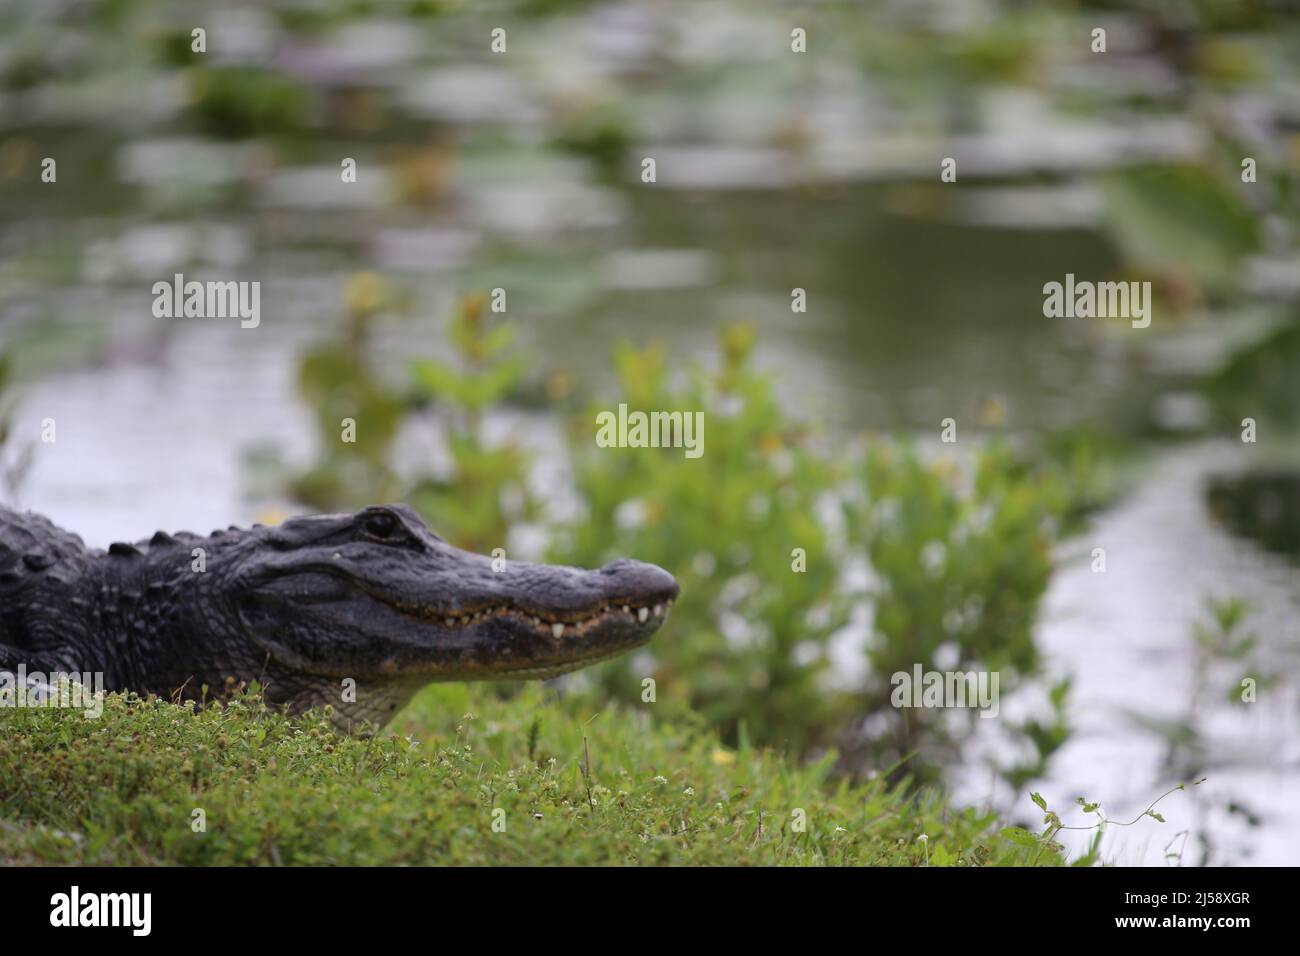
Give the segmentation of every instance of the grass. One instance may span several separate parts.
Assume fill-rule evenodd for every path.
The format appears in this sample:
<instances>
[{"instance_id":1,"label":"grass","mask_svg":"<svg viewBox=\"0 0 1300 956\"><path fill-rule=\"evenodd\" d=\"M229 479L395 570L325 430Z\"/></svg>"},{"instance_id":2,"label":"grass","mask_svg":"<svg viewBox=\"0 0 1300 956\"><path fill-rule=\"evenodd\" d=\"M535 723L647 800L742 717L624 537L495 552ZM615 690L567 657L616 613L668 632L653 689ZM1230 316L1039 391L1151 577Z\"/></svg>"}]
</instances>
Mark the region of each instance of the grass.
<instances>
[{"instance_id":1,"label":"grass","mask_svg":"<svg viewBox=\"0 0 1300 956\"><path fill-rule=\"evenodd\" d=\"M426 689L399 717L392 732L370 740L338 736L319 712L296 720L268 710L251 694L223 708L197 710L128 695L107 695L103 716L91 721L72 709L0 709L0 864L197 865L409 864L542 865L665 864L744 865L979 865L1060 862L1056 856L1000 836L998 820L974 809L955 810L934 793L906 794L879 781L853 784L830 777L830 759L799 767L769 750L722 748L708 728L686 724L668 725L628 709L594 710L589 701L532 685L506 700L477 685L440 685Z\"/></svg>"}]
</instances>

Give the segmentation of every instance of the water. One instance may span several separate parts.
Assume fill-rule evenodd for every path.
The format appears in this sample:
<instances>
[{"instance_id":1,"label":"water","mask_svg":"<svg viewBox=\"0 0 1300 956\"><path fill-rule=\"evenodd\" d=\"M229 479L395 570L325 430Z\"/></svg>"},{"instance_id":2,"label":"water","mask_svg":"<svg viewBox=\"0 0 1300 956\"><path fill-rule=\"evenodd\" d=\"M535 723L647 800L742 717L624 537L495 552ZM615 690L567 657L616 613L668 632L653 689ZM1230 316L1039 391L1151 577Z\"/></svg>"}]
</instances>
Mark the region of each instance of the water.
<instances>
[{"instance_id":1,"label":"water","mask_svg":"<svg viewBox=\"0 0 1300 956\"><path fill-rule=\"evenodd\" d=\"M1132 493L1103 513L1073 543L1045 598L1038 636L1053 672L1075 674L1072 713L1076 733L1054 759L1050 780L1035 785L1054 809L1069 808L1068 824L1088 823L1073 804L1078 796L1101 802L1110 819L1130 820L1182 779L1162 764L1166 747L1158 735L1141 730L1132 713L1175 723L1185 716L1193 688L1192 629L1206 618L1206 598L1241 597L1253 607L1248 629L1259 635L1258 666L1215 667L1213 700L1204 708L1201 726L1209 740L1201 787L1169 797L1159 809L1172 822L1163 826L1148 818L1132 828L1112 828L1105 848L1106 857L1131 865L1165 865L1167 852L1179 853L1185 865L1199 861L1198 838L1215 841L1214 862L1290 865L1300 844L1300 733L1300 699L1293 684L1260 694L1256 704L1227 704L1223 694L1243 677L1274 670L1293 675L1300 652L1300 593L1294 567L1224 533L1205 509L1204 486L1209 475L1238 470L1250 464L1250 446L1222 441L1193 443L1158 455ZM1241 804L1262 817L1259 827L1247 826L1242 814L1224 812L1229 803ZM973 801L988 793L988 782L971 775L965 792ZM1082 853L1091 834L1062 833L1063 842ZM1092 549L1106 548L1106 572L1093 571ZM1021 813L1033 810L1020 795Z\"/></svg>"}]
</instances>

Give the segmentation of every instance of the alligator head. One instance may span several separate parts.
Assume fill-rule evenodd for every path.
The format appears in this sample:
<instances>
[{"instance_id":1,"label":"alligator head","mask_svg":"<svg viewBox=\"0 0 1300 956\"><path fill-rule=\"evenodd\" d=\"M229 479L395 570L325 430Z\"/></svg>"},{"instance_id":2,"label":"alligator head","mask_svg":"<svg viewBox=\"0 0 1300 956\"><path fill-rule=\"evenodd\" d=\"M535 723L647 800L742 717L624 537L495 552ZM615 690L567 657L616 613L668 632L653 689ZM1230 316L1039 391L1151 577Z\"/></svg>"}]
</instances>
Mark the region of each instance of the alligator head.
<instances>
[{"instance_id":1,"label":"alligator head","mask_svg":"<svg viewBox=\"0 0 1300 956\"><path fill-rule=\"evenodd\" d=\"M296 708L330 702L345 721L370 720L380 725L420 687L428 682L548 678L614 656L645 643L665 620L679 589L673 577L655 565L619 559L595 571L499 560L457 549L432 532L409 506L391 505L366 508L357 513L294 518L277 527L258 528L256 547L237 547L206 603L226 604L226 619L238 619L240 629L277 667L267 692ZM339 688L347 677L355 680L356 706L341 705Z\"/></svg>"}]
</instances>

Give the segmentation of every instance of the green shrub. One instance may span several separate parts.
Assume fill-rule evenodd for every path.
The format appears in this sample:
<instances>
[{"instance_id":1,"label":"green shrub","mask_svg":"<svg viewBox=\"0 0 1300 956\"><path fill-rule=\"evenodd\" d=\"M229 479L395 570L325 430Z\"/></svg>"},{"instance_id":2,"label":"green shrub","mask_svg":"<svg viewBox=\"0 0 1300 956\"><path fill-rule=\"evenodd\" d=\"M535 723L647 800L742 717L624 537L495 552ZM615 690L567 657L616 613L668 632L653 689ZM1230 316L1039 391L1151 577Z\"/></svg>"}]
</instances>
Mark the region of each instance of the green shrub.
<instances>
[{"instance_id":1,"label":"green shrub","mask_svg":"<svg viewBox=\"0 0 1300 956\"><path fill-rule=\"evenodd\" d=\"M504 545L512 523L536 517L537 507L527 488L528 459L525 451L511 442L490 446L483 441L483 414L517 390L525 361L522 356L510 353L516 329L508 323L490 321L484 298L470 295L462 300L448 329L460 360L459 368L424 357L412 361L416 402L436 405L447 424L452 469L449 478L419 477L405 497L443 534L459 546L486 554Z\"/></svg>"},{"instance_id":2,"label":"green shrub","mask_svg":"<svg viewBox=\"0 0 1300 956\"><path fill-rule=\"evenodd\" d=\"M785 745L797 752L823 741L838 721L833 698L819 691L819 681L830 665L825 652L829 635L844 622L846 606L836 587L838 563L817 513L819 498L833 486L833 466L809 449L807 431L787 418L768 381L751 370L748 361L753 339L750 329L735 326L723 333L723 359L716 373L694 367L684 388L670 388L662 350L621 347L615 357L624 392L607 406L626 401L632 410L704 411L704 455L688 460L680 449L595 448L593 416L574 422L573 454L579 492L587 507L585 519L559 534L553 556L558 561L595 566L623 554L658 564L676 574L682 589L668 630L654 642L656 693L660 700L684 704L701 714L731 742L740 740L741 724L754 741ZM598 673L609 693L635 698L645 677L640 659L613 662ZM806 571L797 572L795 549L803 549Z\"/></svg>"},{"instance_id":3,"label":"green shrub","mask_svg":"<svg viewBox=\"0 0 1300 956\"><path fill-rule=\"evenodd\" d=\"M341 334L306 351L299 362L297 382L300 395L315 414L320 457L309 470L286 479L287 490L295 499L323 511L354 509L374 502L399 500L404 490L391 467L395 438L412 405L410 399L384 381L372 370L369 352L373 321L390 305L390 293L384 280L377 273L363 272L351 276L345 290L346 310ZM347 422L352 422L350 441L343 440Z\"/></svg>"},{"instance_id":4,"label":"green shrub","mask_svg":"<svg viewBox=\"0 0 1300 956\"><path fill-rule=\"evenodd\" d=\"M974 709L963 727L951 720L952 710L895 709L890 704L891 676L920 664L924 670L998 671L1005 692L1040 668L1032 628L1054 564L1052 550L1063 522L1096 487L1096 464L1072 445L1073 471L997 442L981 445L960 464L947 458L930 465L908 447L877 439L858 465L847 454L814 449L807 429L788 417L767 379L751 369L752 332L735 326L723 332L721 365L714 373L692 367L684 387L669 387L662 350L621 348L615 357L623 389L608 408L705 411L706 451L696 460L676 450L594 448L592 417L575 421L573 451L579 491L588 508L583 520L556 536L555 560L596 565L624 553L661 564L677 575L683 588L669 630L652 643L653 659L623 658L595 672L608 694L633 700L646 677L654 678L657 697L704 715L731 743L748 738L805 754L834 743L847 752L843 767L855 770L890 767L932 782L955 759L974 726ZM1047 758L1069 736L1063 713L1068 681L1052 688L1050 716L1008 727L1037 754L1034 760L1004 769L1016 788L1044 771ZM833 638L844 630L854 601L867 603L875 623L858 636L867 659L865 679L851 685L834 671ZM870 571L867 590L855 590L844 571L865 559ZM872 714L886 715L886 730L861 733L861 721ZM842 523L826 517L827 505L842 512Z\"/></svg>"},{"instance_id":5,"label":"green shrub","mask_svg":"<svg viewBox=\"0 0 1300 956\"><path fill-rule=\"evenodd\" d=\"M946 457L928 463L911 448L882 445L869 449L860 471L864 495L847 506L851 541L864 547L872 573L868 594L873 610L873 626L866 652L870 668L859 706L863 712L887 715L889 726L862 743L871 765L888 765L915 754L909 768L926 776L955 759L978 719L976 709L961 711L965 721L952 721L953 709L892 708L891 674L912 672L916 664L924 671L997 672L1000 693L1012 692L1022 680L1039 672L1040 660L1034 637L1037 610L1055 564L1052 555L1061 517L1071 506L1067 486L1057 469L1032 465L1007 444L985 444L965 464ZM1034 767L1040 773L1047 756L1064 741L1063 706L1068 682L1054 689L1051 700L1059 720L1015 729L1028 735L1041 756ZM1027 780L1025 768L1017 769L1015 783Z\"/></svg>"},{"instance_id":6,"label":"green shrub","mask_svg":"<svg viewBox=\"0 0 1300 956\"><path fill-rule=\"evenodd\" d=\"M389 385L372 370L370 355L371 322L389 305L392 294L378 274L358 273L349 281L343 334L306 352L299 365L299 393L316 412L321 456L310 470L289 480L289 493L298 500L325 511L354 509L380 501L406 501L422 513L433 528L459 546L486 553L503 545L512 522L532 518L537 510L526 486L528 460L524 451L512 444L489 446L483 440L482 415L517 389L523 366L523 358L510 352L515 330L508 324L490 322L482 296L467 296L460 301L447 329L460 363L457 367L429 358L413 358L409 385ZM436 406L446 426L450 471L444 478L427 469L410 480L399 479L392 467L395 440L403 424L429 406ZM352 441L341 440L344 420L356 422Z\"/></svg>"}]
</instances>

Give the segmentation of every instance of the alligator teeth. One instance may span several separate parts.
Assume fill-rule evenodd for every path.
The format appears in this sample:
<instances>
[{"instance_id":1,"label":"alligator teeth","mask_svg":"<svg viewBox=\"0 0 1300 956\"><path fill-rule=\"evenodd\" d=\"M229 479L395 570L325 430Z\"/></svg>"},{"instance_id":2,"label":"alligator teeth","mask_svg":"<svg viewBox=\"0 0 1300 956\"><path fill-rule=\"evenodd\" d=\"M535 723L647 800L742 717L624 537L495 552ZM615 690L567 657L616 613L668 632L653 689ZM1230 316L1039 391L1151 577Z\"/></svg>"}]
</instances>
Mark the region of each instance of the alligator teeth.
<instances>
[{"instance_id":1,"label":"alligator teeth","mask_svg":"<svg viewBox=\"0 0 1300 956\"><path fill-rule=\"evenodd\" d=\"M404 611L417 613L445 627L458 629L477 625L505 614L521 616L524 622L530 621L537 628L548 626L556 639L562 638L568 625L564 623L544 621L541 617L522 614L516 609L508 607L490 608L485 610L440 616L434 611L413 605L399 605ZM624 614L633 615L641 624L648 621L652 611L650 607L635 607L626 604L602 606L588 617L572 626L580 628L621 609ZM657 618L664 617L672 606L672 601L653 606L653 615Z\"/></svg>"}]
</instances>

